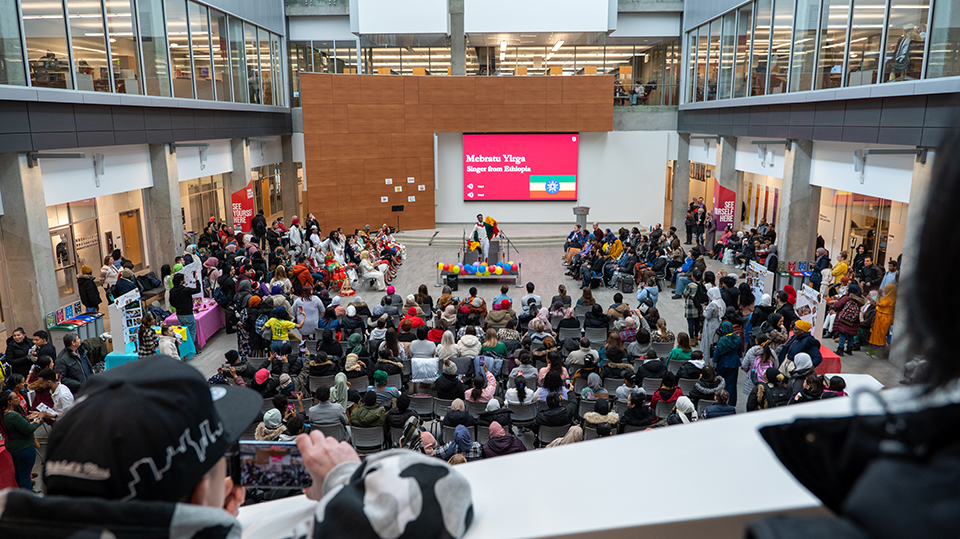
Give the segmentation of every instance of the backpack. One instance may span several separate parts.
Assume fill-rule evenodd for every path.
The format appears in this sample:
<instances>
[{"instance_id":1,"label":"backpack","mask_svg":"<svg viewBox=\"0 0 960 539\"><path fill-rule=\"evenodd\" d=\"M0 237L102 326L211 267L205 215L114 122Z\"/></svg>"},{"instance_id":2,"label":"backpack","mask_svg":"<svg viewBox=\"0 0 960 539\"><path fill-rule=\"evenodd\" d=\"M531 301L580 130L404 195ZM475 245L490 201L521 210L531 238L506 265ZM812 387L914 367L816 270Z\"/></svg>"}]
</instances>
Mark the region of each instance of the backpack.
<instances>
[{"instance_id":1,"label":"backpack","mask_svg":"<svg viewBox=\"0 0 960 539\"><path fill-rule=\"evenodd\" d=\"M298 297L302 296L303 286L300 280L299 274L293 274L291 280L290 278L291 284L291 289L292 293Z\"/></svg>"},{"instance_id":2,"label":"backpack","mask_svg":"<svg viewBox=\"0 0 960 539\"><path fill-rule=\"evenodd\" d=\"M260 237L264 237L266 234L266 228L265 219L261 220L262 219L257 219L254 225L255 233L256 231L256 236Z\"/></svg>"},{"instance_id":3,"label":"backpack","mask_svg":"<svg viewBox=\"0 0 960 539\"><path fill-rule=\"evenodd\" d=\"M849 299L846 303L837 316L837 319L846 325L855 327L859 325L860 319L860 311L859 306L856 301Z\"/></svg>"},{"instance_id":4,"label":"backpack","mask_svg":"<svg viewBox=\"0 0 960 539\"><path fill-rule=\"evenodd\" d=\"M768 409L787 405L790 399L790 395L785 387L775 383L772 388L765 383L758 385L758 388L762 388L767 394L766 398L767 408ZM758 401L760 396L758 392Z\"/></svg>"},{"instance_id":5,"label":"backpack","mask_svg":"<svg viewBox=\"0 0 960 539\"><path fill-rule=\"evenodd\" d=\"M218 287L214 293L213 298L219 306L225 309L229 306L231 302L225 291L224 287Z\"/></svg>"},{"instance_id":6,"label":"backpack","mask_svg":"<svg viewBox=\"0 0 960 539\"><path fill-rule=\"evenodd\" d=\"M693 303L697 308L702 310L703 306L709 302L709 299L707 295L706 287L702 283L697 283L697 288L695 294L693 298Z\"/></svg>"},{"instance_id":7,"label":"backpack","mask_svg":"<svg viewBox=\"0 0 960 539\"><path fill-rule=\"evenodd\" d=\"M261 314L255 321L254 328L256 334L260 334L264 331L265 323L269 320L269 316L266 314Z\"/></svg>"}]
</instances>

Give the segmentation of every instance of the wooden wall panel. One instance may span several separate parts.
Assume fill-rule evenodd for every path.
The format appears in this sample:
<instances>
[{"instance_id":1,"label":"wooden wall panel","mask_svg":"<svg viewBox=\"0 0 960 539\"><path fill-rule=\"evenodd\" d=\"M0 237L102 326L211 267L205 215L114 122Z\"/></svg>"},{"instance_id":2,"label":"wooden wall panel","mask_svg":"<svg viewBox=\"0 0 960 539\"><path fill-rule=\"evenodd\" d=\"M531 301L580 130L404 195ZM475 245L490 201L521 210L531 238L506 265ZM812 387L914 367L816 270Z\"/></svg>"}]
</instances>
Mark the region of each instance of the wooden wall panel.
<instances>
[{"instance_id":1,"label":"wooden wall panel","mask_svg":"<svg viewBox=\"0 0 960 539\"><path fill-rule=\"evenodd\" d=\"M325 231L341 226L350 233L368 223L375 229L385 223L397 226L397 215L390 206L404 205L398 224L405 229L435 227L435 193L433 132L553 132L608 131L612 129L613 76L566 77L456 77L305 74L301 76L304 123L304 143L309 173L307 203ZM416 179L414 184L405 183L409 175ZM385 185L384 178L393 178L393 185ZM414 203L407 202L410 195L417 197ZM387 203L381 203L381 196L389 197ZM417 190L418 185L426 186L424 191Z\"/></svg>"}]
</instances>

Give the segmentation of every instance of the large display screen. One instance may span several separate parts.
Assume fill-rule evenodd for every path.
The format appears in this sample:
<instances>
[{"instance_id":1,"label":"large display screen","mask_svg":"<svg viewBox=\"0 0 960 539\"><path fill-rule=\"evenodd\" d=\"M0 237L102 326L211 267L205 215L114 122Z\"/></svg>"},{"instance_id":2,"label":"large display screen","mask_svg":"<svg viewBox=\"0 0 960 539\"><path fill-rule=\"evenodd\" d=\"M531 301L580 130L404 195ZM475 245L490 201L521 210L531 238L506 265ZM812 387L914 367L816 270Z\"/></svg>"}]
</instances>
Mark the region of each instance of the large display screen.
<instances>
[{"instance_id":1,"label":"large display screen","mask_svg":"<svg viewBox=\"0 0 960 539\"><path fill-rule=\"evenodd\" d=\"M463 194L465 201L502 200L577 200L578 153L579 135L575 134L530 134L476 135L464 134L463 139L463 152L464 179Z\"/></svg>"}]
</instances>

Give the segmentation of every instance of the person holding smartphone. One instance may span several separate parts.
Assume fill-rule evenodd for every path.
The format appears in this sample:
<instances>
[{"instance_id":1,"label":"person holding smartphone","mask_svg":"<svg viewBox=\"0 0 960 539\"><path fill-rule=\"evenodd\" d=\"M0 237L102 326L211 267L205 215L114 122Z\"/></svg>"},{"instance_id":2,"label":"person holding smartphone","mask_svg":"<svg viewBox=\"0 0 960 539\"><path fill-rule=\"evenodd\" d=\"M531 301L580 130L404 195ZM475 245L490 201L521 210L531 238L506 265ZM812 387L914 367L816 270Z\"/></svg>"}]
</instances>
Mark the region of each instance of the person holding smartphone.
<instances>
[{"instance_id":1,"label":"person holding smartphone","mask_svg":"<svg viewBox=\"0 0 960 539\"><path fill-rule=\"evenodd\" d=\"M160 355L147 362L130 362L90 378L75 406L62 417L50 435L42 474L47 496L41 497L22 489L0 491L0 537L16 537L26 529L38 536L69 536L90 532L127 538L134 528L140 536L171 537L173 530L180 530L176 537L240 537L243 528L236 517L245 499L245 488L227 475L227 454L259 412L263 398L249 389L227 386L210 387L195 367ZM315 431L297 437L296 444L313 485L303 490L308 499L321 502L319 519L314 508L294 518L266 515L260 520L276 518L272 531L292 537L295 529L312 529L315 537L335 537L339 530L350 529L352 538L379 537L380 521L372 522L367 515L412 515L410 519L395 520L398 534L420 537L463 537L471 524L473 512L469 483L447 463L408 450L390 451L368 456L362 470L360 458L352 447ZM411 489L395 490L397 484L410 484ZM441 480L445 494L435 491ZM111 443L98 443L106 435Z\"/></svg>"}]
</instances>

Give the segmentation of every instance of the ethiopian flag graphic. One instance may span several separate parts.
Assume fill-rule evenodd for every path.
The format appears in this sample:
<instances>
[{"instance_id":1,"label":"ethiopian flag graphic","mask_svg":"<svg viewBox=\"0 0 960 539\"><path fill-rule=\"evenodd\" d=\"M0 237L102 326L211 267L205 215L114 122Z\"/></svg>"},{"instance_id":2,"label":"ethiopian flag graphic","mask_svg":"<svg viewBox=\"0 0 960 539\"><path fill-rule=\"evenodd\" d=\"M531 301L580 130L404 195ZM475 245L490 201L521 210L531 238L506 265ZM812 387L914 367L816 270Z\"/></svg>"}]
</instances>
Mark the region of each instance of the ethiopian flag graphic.
<instances>
[{"instance_id":1,"label":"ethiopian flag graphic","mask_svg":"<svg viewBox=\"0 0 960 539\"><path fill-rule=\"evenodd\" d=\"M576 188L576 175L530 175L530 199L571 199L575 198Z\"/></svg>"}]
</instances>

